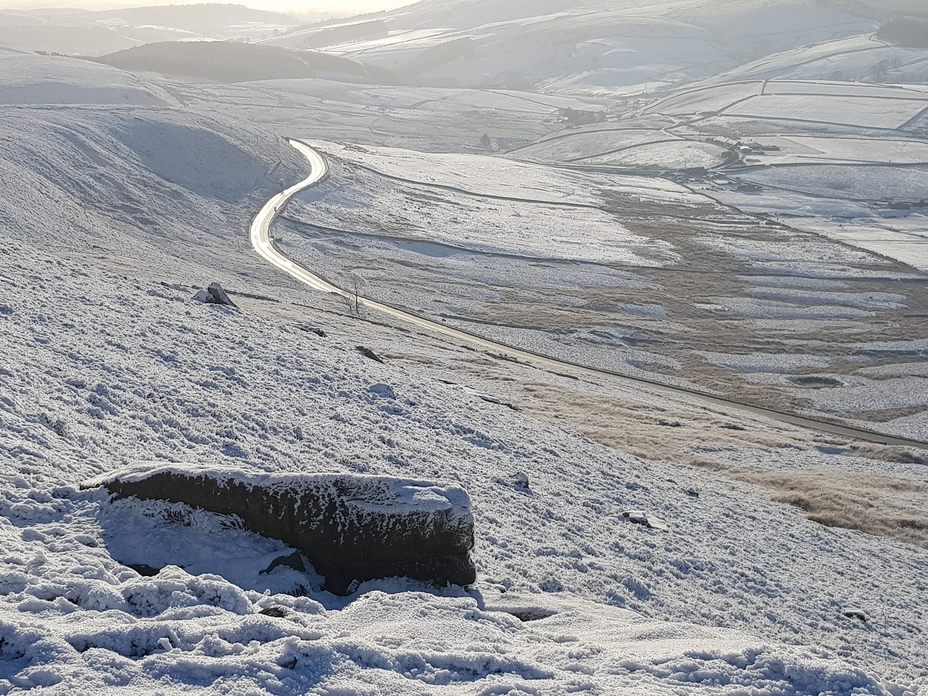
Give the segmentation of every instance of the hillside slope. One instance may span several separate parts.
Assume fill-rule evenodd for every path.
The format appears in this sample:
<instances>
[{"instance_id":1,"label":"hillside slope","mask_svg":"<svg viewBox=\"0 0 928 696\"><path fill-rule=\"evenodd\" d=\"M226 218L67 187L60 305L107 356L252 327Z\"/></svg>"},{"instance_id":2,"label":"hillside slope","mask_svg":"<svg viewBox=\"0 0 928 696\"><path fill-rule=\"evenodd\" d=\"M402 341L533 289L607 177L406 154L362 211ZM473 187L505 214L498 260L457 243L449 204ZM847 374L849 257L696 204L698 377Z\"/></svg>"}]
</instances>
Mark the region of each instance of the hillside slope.
<instances>
[{"instance_id":1,"label":"hillside slope","mask_svg":"<svg viewBox=\"0 0 928 696\"><path fill-rule=\"evenodd\" d=\"M98 56L148 43L181 40L209 40L254 39L271 36L301 24L298 20L284 14L253 10L240 5L214 3L123 8L105 11L37 9L32 11L0 10L0 44L26 51L42 51L70 55Z\"/></svg>"},{"instance_id":2,"label":"hillside slope","mask_svg":"<svg viewBox=\"0 0 928 696\"><path fill-rule=\"evenodd\" d=\"M592 89L679 83L689 79L707 77L770 53L794 48L810 43L874 31L875 22L838 8L809 0L741 0L721 5L703 0L651 3L627 0L617 3L587 2L579 4L553 0L539 4L510 0L502 3L474 2L445 3L428 0L384 15L389 35L339 44L337 40L326 50L392 71L403 82L434 86L549 88L556 86Z\"/></svg>"},{"instance_id":3,"label":"hillside slope","mask_svg":"<svg viewBox=\"0 0 928 696\"><path fill-rule=\"evenodd\" d=\"M145 72L156 72L168 75L191 77L228 83L280 79L313 78L320 72L336 76L346 81L367 81L367 72L363 66L351 60L319 53L298 52L274 47L228 42L164 42L149 44L117 52L94 60L126 71Z\"/></svg>"},{"instance_id":4,"label":"hillside slope","mask_svg":"<svg viewBox=\"0 0 928 696\"><path fill-rule=\"evenodd\" d=\"M914 693L926 684L919 660L927 651L922 548L819 525L750 484L663 461L642 459L516 411L478 389L492 372L545 389L571 389L579 380L514 364L349 314L340 300L312 294L265 266L247 245L247 220L267 196L301 177L300 164L278 138L250 127L177 108L23 104L0 107L0 163L5 181L0 304L0 478L0 540L0 689L105 690L240 693L464 693L835 694ZM462 485L475 502L479 580L469 591L390 580L368 583L345 604L287 568L260 573L288 548L247 534L233 522L174 506L116 502L77 487L86 478L140 460L221 465L264 471L336 471L421 477ZM924 466L851 457L853 451L749 419L759 437L748 451L736 445L716 414L717 455L789 472L801 467L925 481ZM194 289L216 279L226 284L243 308L239 311L193 301ZM698 407L626 392L671 419ZM358 344L385 354L383 365L361 355ZM125 564L161 570L147 577ZM640 510L651 526L628 520ZM35 81L48 82L36 63Z\"/></svg>"}]
</instances>

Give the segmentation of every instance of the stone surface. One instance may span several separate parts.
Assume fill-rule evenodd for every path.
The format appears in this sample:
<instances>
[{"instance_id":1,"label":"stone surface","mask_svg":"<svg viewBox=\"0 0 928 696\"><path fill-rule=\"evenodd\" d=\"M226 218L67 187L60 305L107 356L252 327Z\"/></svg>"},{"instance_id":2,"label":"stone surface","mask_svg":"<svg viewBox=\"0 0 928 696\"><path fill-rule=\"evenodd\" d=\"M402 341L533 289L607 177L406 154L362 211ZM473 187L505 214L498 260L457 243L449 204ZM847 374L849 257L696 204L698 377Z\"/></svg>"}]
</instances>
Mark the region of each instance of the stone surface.
<instances>
[{"instance_id":1,"label":"stone surface","mask_svg":"<svg viewBox=\"0 0 928 696\"><path fill-rule=\"evenodd\" d=\"M230 299L220 283L214 282L208 286L207 290L212 297L215 303L226 306L237 307L234 302Z\"/></svg>"},{"instance_id":2,"label":"stone surface","mask_svg":"<svg viewBox=\"0 0 928 696\"><path fill-rule=\"evenodd\" d=\"M280 540L302 553L325 579L325 589L337 594L346 594L353 583L400 575L429 582L468 585L477 579L469 554L474 542L473 519L467 494L458 487L442 487L426 482L392 478L343 474L310 474L272 475L224 469L186 468L174 465L167 467L142 466L104 476L84 484L85 488L102 486L119 498L134 497L183 503L220 514L238 515L250 531Z\"/></svg>"},{"instance_id":3,"label":"stone surface","mask_svg":"<svg viewBox=\"0 0 928 696\"><path fill-rule=\"evenodd\" d=\"M214 304L215 300L212 295L207 289L201 289L196 292L193 299L199 302L207 304Z\"/></svg>"},{"instance_id":4,"label":"stone surface","mask_svg":"<svg viewBox=\"0 0 928 696\"><path fill-rule=\"evenodd\" d=\"M371 349L363 346L357 346L357 350L366 357L379 363L384 363L384 359Z\"/></svg>"}]
</instances>

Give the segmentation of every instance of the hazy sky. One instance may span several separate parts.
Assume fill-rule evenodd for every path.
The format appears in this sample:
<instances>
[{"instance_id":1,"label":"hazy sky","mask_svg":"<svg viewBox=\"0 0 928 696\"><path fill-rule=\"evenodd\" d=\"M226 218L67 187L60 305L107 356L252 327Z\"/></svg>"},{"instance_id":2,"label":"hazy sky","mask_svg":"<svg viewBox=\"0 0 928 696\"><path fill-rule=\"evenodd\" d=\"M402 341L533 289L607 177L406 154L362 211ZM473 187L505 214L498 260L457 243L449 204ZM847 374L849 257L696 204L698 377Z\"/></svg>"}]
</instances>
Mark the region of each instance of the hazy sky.
<instances>
[{"instance_id":1,"label":"hazy sky","mask_svg":"<svg viewBox=\"0 0 928 696\"><path fill-rule=\"evenodd\" d=\"M54 7L59 8L108 9L123 7L177 4L190 4L208 2L227 2L231 4L241 4L257 9L280 11L292 11L296 13L329 13L346 14L389 9L412 3L415 0L0 0L0 9L34 9Z\"/></svg>"}]
</instances>

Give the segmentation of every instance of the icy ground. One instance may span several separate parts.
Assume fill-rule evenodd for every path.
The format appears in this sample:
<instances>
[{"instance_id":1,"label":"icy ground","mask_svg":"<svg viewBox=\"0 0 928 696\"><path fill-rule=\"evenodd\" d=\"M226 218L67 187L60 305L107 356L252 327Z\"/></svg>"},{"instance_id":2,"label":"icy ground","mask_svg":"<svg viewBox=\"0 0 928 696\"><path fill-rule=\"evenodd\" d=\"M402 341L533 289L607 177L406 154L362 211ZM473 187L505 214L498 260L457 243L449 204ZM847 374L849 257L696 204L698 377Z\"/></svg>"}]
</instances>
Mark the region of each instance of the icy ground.
<instances>
[{"instance_id":1,"label":"icy ground","mask_svg":"<svg viewBox=\"0 0 928 696\"><path fill-rule=\"evenodd\" d=\"M597 443L582 435L485 397L516 382L554 391L577 383L582 393L572 418L584 418L584 400L618 393L686 429L690 413L717 424L702 435L704 454L773 470L831 470L928 486L924 465L857 458L852 449L752 419L740 425L700 407L515 365L367 318L351 318L344 303L307 292L262 263L246 243L249 217L270 194L300 178L299 163L277 137L227 120L170 107L114 106L111 91L92 89L96 102L76 108L31 104L0 107L3 237L0 252L0 691L95 692L569 694L919 694L927 689L926 551L915 545L817 524L752 483L681 465L668 434L649 461ZM248 534L232 521L168 505L111 503L98 491L79 491L80 482L139 460L238 466L259 471L356 472L423 478L465 487L474 502L479 580L472 589L436 589L394 580L369 583L346 602L318 591L318 580L284 568L260 573L287 548ZM231 291L241 311L193 301L194 291L217 279ZM123 564L166 566L157 576L145 576ZM362 356L358 344L385 354L385 365Z\"/></svg>"}]
</instances>

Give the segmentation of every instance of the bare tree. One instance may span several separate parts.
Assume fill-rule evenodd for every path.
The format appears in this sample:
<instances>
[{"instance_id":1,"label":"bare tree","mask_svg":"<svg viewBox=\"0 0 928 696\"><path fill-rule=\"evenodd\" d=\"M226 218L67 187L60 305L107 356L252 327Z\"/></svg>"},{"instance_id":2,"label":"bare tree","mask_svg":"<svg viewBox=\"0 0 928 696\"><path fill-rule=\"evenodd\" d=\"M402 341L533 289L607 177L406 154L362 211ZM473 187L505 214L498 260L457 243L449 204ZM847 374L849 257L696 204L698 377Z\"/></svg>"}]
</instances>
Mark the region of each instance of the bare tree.
<instances>
[{"instance_id":1,"label":"bare tree","mask_svg":"<svg viewBox=\"0 0 928 696\"><path fill-rule=\"evenodd\" d=\"M356 316L360 317L360 301L369 288L369 284L367 280L357 272L351 272L348 277L347 289L348 297L349 311Z\"/></svg>"}]
</instances>

